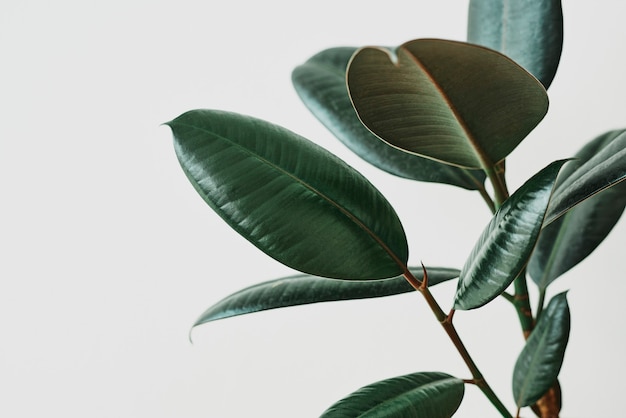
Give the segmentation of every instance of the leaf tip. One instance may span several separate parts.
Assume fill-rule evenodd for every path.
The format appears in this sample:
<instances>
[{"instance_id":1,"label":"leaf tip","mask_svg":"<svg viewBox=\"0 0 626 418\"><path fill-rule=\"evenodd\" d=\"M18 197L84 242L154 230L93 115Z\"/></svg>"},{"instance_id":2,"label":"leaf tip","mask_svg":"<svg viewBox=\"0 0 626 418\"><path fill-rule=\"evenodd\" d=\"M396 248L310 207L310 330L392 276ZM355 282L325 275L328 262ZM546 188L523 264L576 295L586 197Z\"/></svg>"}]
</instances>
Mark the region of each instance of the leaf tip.
<instances>
[{"instance_id":1,"label":"leaf tip","mask_svg":"<svg viewBox=\"0 0 626 418\"><path fill-rule=\"evenodd\" d=\"M555 299L562 299L566 301L567 303L567 295L569 291L569 289L568 289L554 296Z\"/></svg>"},{"instance_id":2,"label":"leaf tip","mask_svg":"<svg viewBox=\"0 0 626 418\"><path fill-rule=\"evenodd\" d=\"M171 129L172 129L172 125L173 121L174 120L170 121L159 124L159 127L166 126Z\"/></svg>"},{"instance_id":3,"label":"leaf tip","mask_svg":"<svg viewBox=\"0 0 626 418\"><path fill-rule=\"evenodd\" d=\"M189 330L188 334L188 338L191 344L193 344L193 332L196 328L198 326L206 322L202 320L202 317L201 317L193 323L193 324Z\"/></svg>"}]
</instances>

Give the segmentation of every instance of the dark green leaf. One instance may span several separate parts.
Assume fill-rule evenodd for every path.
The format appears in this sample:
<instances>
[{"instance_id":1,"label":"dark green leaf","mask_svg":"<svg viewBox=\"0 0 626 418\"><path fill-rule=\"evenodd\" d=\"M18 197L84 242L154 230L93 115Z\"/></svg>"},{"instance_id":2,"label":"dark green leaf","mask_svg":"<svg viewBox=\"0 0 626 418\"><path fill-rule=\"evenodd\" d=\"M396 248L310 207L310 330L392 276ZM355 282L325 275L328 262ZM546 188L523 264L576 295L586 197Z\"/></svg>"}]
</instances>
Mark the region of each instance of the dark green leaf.
<instances>
[{"instance_id":1,"label":"dark green leaf","mask_svg":"<svg viewBox=\"0 0 626 418\"><path fill-rule=\"evenodd\" d=\"M538 237L547 208L550 196L560 168L566 161L555 161L539 172L518 189L501 207L483 232L461 271L455 298L455 309L467 310L480 307L497 297L511 284L525 266Z\"/></svg>"},{"instance_id":2,"label":"dark green leaf","mask_svg":"<svg viewBox=\"0 0 626 418\"><path fill-rule=\"evenodd\" d=\"M570 326L570 313L565 292L553 297L529 338L516 363L513 375L513 394L518 407L522 407L532 405L544 395L556 381L561 368L569 336Z\"/></svg>"},{"instance_id":3,"label":"dark green leaf","mask_svg":"<svg viewBox=\"0 0 626 418\"><path fill-rule=\"evenodd\" d=\"M592 156L572 173L558 186L551 200L549 210L546 219L546 225L554 221L576 205L594 195L626 179L626 130L608 132L605 144Z\"/></svg>"},{"instance_id":4,"label":"dark green leaf","mask_svg":"<svg viewBox=\"0 0 626 418\"><path fill-rule=\"evenodd\" d=\"M393 147L382 141L363 126L356 114L349 97L346 82L346 70L348 62L357 48L353 47L339 47L325 50L317 54L295 69L292 74L292 80L296 90L307 107L327 128L353 152L371 164L391 174L414 180L449 184L472 190L483 189L485 174L482 170L467 170L441 163L412 154Z\"/></svg>"},{"instance_id":5,"label":"dark green leaf","mask_svg":"<svg viewBox=\"0 0 626 418\"><path fill-rule=\"evenodd\" d=\"M490 170L510 153L542 119L547 111L548 99L544 88L535 78L506 56L484 47L458 42L429 39L419 39L403 44L393 52L383 48L363 48L355 54L348 68L348 88L355 108L361 120L371 131L390 144L413 153L461 167Z\"/></svg>"},{"instance_id":6,"label":"dark green leaf","mask_svg":"<svg viewBox=\"0 0 626 418\"><path fill-rule=\"evenodd\" d=\"M281 127L251 117L220 111L196 110L185 113L168 124L173 130L176 154L185 173L202 198L235 230L267 254L286 265L302 272L327 277L350 279L376 279L396 276L403 273L408 257L407 243L403 228L394 210L383 196L361 175L338 158L311 142Z\"/></svg>"},{"instance_id":7,"label":"dark green leaf","mask_svg":"<svg viewBox=\"0 0 626 418\"><path fill-rule=\"evenodd\" d=\"M460 405L464 394L464 381L443 373L435 372L422 372L393 378L375 383L362 388L335 404L322 414L321 418L435 418L449 418L454 414Z\"/></svg>"},{"instance_id":8,"label":"dark green leaf","mask_svg":"<svg viewBox=\"0 0 626 418\"><path fill-rule=\"evenodd\" d=\"M386 279L361 281L330 279L307 275L297 275L257 284L237 292L223 299L205 311L194 324L194 326L219 319L277 308L302 305L323 302L372 298L387 296L410 292L415 290L406 280L403 276ZM459 270L447 268L427 267L429 287L459 276ZM418 280L423 280L423 271L421 266L409 269Z\"/></svg>"},{"instance_id":9,"label":"dark green leaf","mask_svg":"<svg viewBox=\"0 0 626 418\"><path fill-rule=\"evenodd\" d=\"M550 283L583 260L604 240L621 216L626 206L626 182L622 182L594 195L578 204L543 229L529 262L528 269L530 275L540 289L545 290ZM612 148L612 144L622 136L626 139L625 131L613 131L596 138L577 153L575 160L567 163L559 175L554 194L558 195L562 184L572 184L567 181L571 176L579 176L579 170L596 169L597 163L592 166L585 164L597 155L612 156L615 152L619 153L619 149ZM607 148L612 149L608 153L603 150ZM626 141L622 140L622 146L626 146ZM626 153L622 158L626 158Z\"/></svg>"},{"instance_id":10,"label":"dark green leaf","mask_svg":"<svg viewBox=\"0 0 626 418\"><path fill-rule=\"evenodd\" d=\"M563 41L563 14L560 0L511 1L507 0L471 0L469 8L468 31L468 41L499 51L510 57L538 78L547 89L555 75L560 59Z\"/></svg>"}]
</instances>

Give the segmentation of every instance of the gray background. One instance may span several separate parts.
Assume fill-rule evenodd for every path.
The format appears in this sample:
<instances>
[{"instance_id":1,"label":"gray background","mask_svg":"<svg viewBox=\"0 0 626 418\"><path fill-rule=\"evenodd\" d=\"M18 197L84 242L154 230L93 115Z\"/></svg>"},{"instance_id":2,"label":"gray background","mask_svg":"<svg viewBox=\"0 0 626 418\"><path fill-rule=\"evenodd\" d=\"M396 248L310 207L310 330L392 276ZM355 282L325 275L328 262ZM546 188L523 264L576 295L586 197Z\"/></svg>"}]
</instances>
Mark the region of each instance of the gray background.
<instances>
[{"instance_id":1,"label":"gray background","mask_svg":"<svg viewBox=\"0 0 626 418\"><path fill-rule=\"evenodd\" d=\"M361 162L327 132L301 104L290 83L290 70L318 51L334 45L396 45L418 37L465 39L467 1L319 1L309 3L280 1L20 1L4 0L0 6L0 214L0 415L8 417L314 417L339 398L370 382L415 371L438 370L469 379L469 374L422 299L414 294L376 300L294 308L216 322L196 329L193 346L187 339L188 328L205 308L237 289L294 272L271 260L230 229L198 198L176 162L169 129L160 125L190 108L220 108L263 118L298 132L332 151L372 179L398 210L409 237L412 264L460 267L490 215L478 195L448 186L420 184L392 177ZM624 2L565 1L565 43L560 69L550 90L551 108L545 120L507 160L511 190L551 161L573 155L584 143L607 130L626 127ZM626 247L626 226L622 220L596 254L555 283L549 294L569 289L573 328L562 374L566 418L613 415L622 408L625 337L621 308L626 287L621 258ZM471 353L498 394L513 411L510 381L513 363L523 343L512 308L500 298L481 310L456 314L455 321ZM479 391L469 386L458 417L497 417ZM454 285L444 285L433 290L443 307L451 306Z\"/></svg>"}]
</instances>

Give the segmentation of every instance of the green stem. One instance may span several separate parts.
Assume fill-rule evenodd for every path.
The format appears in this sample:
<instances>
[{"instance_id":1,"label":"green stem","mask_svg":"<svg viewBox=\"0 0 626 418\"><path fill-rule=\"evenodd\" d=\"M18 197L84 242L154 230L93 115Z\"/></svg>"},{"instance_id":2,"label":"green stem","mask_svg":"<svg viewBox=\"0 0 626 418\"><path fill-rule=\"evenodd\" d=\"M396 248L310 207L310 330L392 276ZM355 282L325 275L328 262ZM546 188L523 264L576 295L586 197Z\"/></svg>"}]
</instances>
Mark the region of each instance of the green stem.
<instances>
[{"instance_id":1,"label":"green stem","mask_svg":"<svg viewBox=\"0 0 626 418\"><path fill-rule=\"evenodd\" d=\"M454 326L452 322L452 318L455 311L453 309L448 316L443 311L430 292L427 286L422 285L416 289L421 292L429 306L453 343L459 353L470 371L474 382L493 405L500 413L504 418L513 418L504 405L493 391L483 376L467 350ZM415 278L411 279L407 277L408 282L412 284L416 282Z\"/></svg>"},{"instance_id":2,"label":"green stem","mask_svg":"<svg viewBox=\"0 0 626 418\"><path fill-rule=\"evenodd\" d=\"M546 289L544 288L539 290L539 296L538 304L537 308L536 319L538 321L543 310L545 302L546 293Z\"/></svg>"},{"instance_id":3,"label":"green stem","mask_svg":"<svg viewBox=\"0 0 626 418\"><path fill-rule=\"evenodd\" d=\"M501 296L511 303L514 304L514 296L510 294L505 291L505 292L502 293Z\"/></svg>"},{"instance_id":4,"label":"green stem","mask_svg":"<svg viewBox=\"0 0 626 418\"><path fill-rule=\"evenodd\" d=\"M515 291L513 303L516 309L522 330L525 340L529 337L534 327L534 322L527 285L526 272L524 268L516 279L515 278L514 285Z\"/></svg>"},{"instance_id":5,"label":"green stem","mask_svg":"<svg viewBox=\"0 0 626 418\"><path fill-rule=\"evenodd\" d=\"M485 188L486 187L481 187L477 189L479 190L478 191L485 202L488 206L492 213L495 213L496 209L495 203L494 202L489 194Z\"/></svg>"},{"instance_id":6,"label":"green stem","mask_svg":"<svg viewBox=\"0 0 626 418\"><path fill-rule=\"evenodd\" d=\"M495 206L496 211L500 207L509 196L504 177L504 166L505 165L501 164L485 170L486 173L494 190Z\"/></svg>"},{"instance_id":7,"label":"green stem","mask_svg":"<svg viewBox=\"0 0 626 418\"><path fill-rule=\"evenodd\" d=\"M469 354L451 321L448 321L441 323L444 329L450 338L468 367L472 375L474 382L503 417L508 418L512 418L511 415L504 404L503 404L487 382Z\"/></svg>"}]
</instances>

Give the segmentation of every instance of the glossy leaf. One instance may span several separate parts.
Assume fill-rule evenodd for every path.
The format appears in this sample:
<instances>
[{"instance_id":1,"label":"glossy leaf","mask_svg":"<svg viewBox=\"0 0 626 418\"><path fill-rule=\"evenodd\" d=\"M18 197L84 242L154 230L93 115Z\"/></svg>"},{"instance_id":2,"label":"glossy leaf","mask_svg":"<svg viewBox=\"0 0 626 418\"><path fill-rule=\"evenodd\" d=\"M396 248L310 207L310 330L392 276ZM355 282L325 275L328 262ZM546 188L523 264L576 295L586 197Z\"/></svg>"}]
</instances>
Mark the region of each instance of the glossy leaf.
<instances>
[{"instance_id":1,"label":"glossy leaf","mask_svg":"<svg viewBox=\"0 0 626 418\"><path fill-rule=\"evenodd\" d=\"M539 288L545 290L550 283L586 258L606 237L620 218L626 206L626 182L622 182L594 195L578 204L543 229L528 265L528 272ZM587 165L588 161L600 154L611 157L626 146L626 142L623 138L619 148L613 147L615 140L619 141L621 135L626 139L625 131L612 131L594 139L576 154L576 159L566 164L559 175L554 194L558 195L562 184L572 184L567 181L571 176L580 176L579 170L597 169L598 163ZM626 153L621 159L626 160Z\"/></svg>"},{"instance_id":2,"label":"glossy leaf","mask_svg":"<svg viewBox=\"0 0 626 418\"><path fill-rule=\"evenodd\" d=\"M466 310L480 307L497 297L513 282L526 264L538 237L547 208L550 196L560 168L566 161L556 161L539 172L518 189L499 209L483 232L462 269L455 298L454 308Z\"/></svg>"},{"instance_id":3,"label":"glossy leaf","mask_svg":"<svg viewBox=\"0 0 626 418\"><path fill-rule=\"evenodd\" d=\"M544 395L553 385L556 381L561 368L569 336L570 326L570 313L565 292L555 296L550 302L547 308L542 315L516 362L513 375L513 394L518 407L522 407L532 405Z\"/></svg>"},{"instance_id":4,"label":"glossy leaf","mask_svg":"<svg viewBox=\"0 0 626 418\"><path fill-rule=\"evenodd\" d=\"M468 19L468 42L475 43L498 51L510 57L538 78L547 89L555 76L560 59L563 41L563 17L561 0L510 1L506 0L470 0Z\"/></svg>"},{"instance_id":5,"label":"glossy leaf","mask_svg":"<svg viewBox=\"0 0 626 418\"><path fill-rule=\"evenodd\" d=\"M325 50L312 57L293 71L292 78L295 89L306 106L335 136L353 152L369 163L393 175L419 181L442 183L458 186L470 190L482 189L484 186L485 174L482 170L468 170L444 164L409 153L393 147L382 141L363 126L356 114L349 97L346 82L346 70L349 60L357 48L353 47L338 47Z\"/></svg>"},{"instance_id":6,"label":"glossy leaf","mask_svg":"<svg viewBox=\"0 0 626 418\"><path fill-rule=\"evenodd\" d=\"M454 414L460 405L464 394L464 381L443 373L435 372L423 372L393 378L375 383L362 388L335 404L322 414L320 418L352 418L356 417L379 418L449 418Z\"/></svg>"},{"instance_id":7,"label":"glossy leaf","mask_svg":"<svg viewBox=\"0 0 626 418\"><path fill-rule=\"evenodd\" d=\"M184 172L203 199L235 230L267 254L286 265L302 272L327 277L350 279L376 279L396 276L403 272L408 258L407 242L402 226L394 210L383 196L361 175L338 158L311 142L284 128L250 117L222 111L196 110L185 113L167 124L172 128L176 153Z\"/></svg>"},{"instance_id":8,"label":"glossy leaf","mask_svg":"<svg viewBox=\"0 0 626 418\"><path fill-rule=\"evenodd\" d=\"M356 53L349 64L347 77L349 93L359 118L373 132L391 145L419 155L462 167L489 170L511 152L544 117L548 106L548 99L544 88L533 76L507 57L495 51L472 44L437 39L420 39L405 43L393 52L383 48L363 48Z\"/></svg>"},{"instance_id":9,"label":"glossy leaf","mask_svg":"<svg viewBox=\"0 0 626 418\"><path fill-rule=\"evenodd\" d=\"M278 308L324 302L361 299L382 297L410 292L416 290L401 276L387 279L362 281L330 279L307 275L297 275L257 284L237 292L223 299L205 311L194 324L195 326L208 322L224 318ZM458 277L460 272L456 269L427 267L429 287ZM419 280L423 280L423 271L421 267L409 268L413 275Z\"/></svg>"},{"instance_id":10,"label":"glossy leaf","mask_svg":"<svg viewBox=\"0 0 626 418\"><path fill-rule=\"evenodd\" d=\"M549 224L564 214L573 207L592 196L621 182L626 179L626 130L608 132L606 135L611 138L606 144L572 173L558 186L551 200L548 214L546 218L546 224Z\"/></svg>"}]
</instances>

